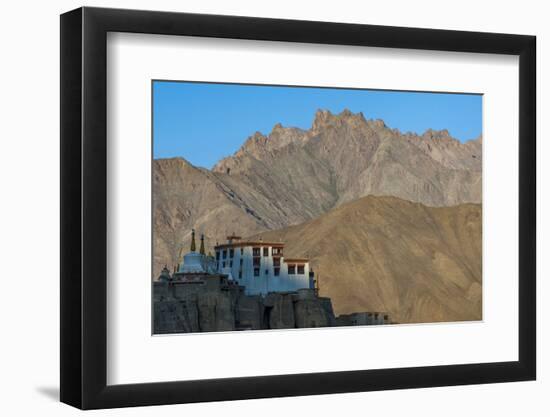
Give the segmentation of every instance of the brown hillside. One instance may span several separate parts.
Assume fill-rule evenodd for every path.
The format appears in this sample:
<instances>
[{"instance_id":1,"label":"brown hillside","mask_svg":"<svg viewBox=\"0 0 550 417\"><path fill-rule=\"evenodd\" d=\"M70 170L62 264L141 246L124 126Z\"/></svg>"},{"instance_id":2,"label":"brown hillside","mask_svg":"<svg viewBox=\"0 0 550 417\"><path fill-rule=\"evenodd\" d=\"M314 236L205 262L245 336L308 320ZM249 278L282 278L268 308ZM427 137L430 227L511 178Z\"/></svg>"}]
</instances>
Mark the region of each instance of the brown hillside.
<instances>
[{"instance_id":1,"label":"brown hillside","mask_svg":"<svg viewBox=\"0 0 550 417\"><path fill-rule=\"evenodd\" d=\"M315 219L299 225L259 234L266 240L282 240L286 242L285 252L287 256L309 256L320 281L321 295L331 297L337 314L359 311L389 311L392 319L401 323L480 320L482 312L481 288L482 282L482 245L481 206L477 204L466 204L450 207L433 208L391 197L377 197L369 196L341 206Z\"/></svg>"},{"instance_id":2,"label":"brown hillside","mask_svg":"<svg viewBox=\"0 0 550 417\"><path fill-rule=\"evenodd\" d=\"M199 233L204 233L209 244L208 250L212 249L215 239L223 239L237 229L236 225L250 233L261 231L267 229L257 218L249 214L245 204L239 203L238 198L232 198L232 192L225 187L207 170L195 167L181 158L153 160L153 259L154 279L166 263L170 269L180 261L182 252L188 250L191 237L191 229L196 228Z\"/></svg>"}]
</instances>

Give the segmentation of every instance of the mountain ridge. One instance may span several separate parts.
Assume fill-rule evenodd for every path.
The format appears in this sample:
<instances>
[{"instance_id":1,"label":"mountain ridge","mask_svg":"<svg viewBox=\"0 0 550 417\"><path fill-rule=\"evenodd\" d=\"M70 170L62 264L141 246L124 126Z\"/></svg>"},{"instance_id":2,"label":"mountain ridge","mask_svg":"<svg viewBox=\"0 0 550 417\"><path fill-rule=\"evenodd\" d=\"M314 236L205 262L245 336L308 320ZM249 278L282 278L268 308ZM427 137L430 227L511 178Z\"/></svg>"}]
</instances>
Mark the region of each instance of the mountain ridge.
<instances>
[{"instance_id":1,"label":"mountain ridge","mask_svg":"<svg viewBox=\"0 0 550 417\"><path fill-rule=\"evenodd\" d=\"M362 113L352 113L349 109L337 114L320 109L316 114L310 129L306 130L276 124L267 136L257 132L248 138L233 155L223 159L210 170L194 166L183 158L158 159L153 161L154 262L153 273L155 279L164 264L175 265L189 242L191 227L205 234L209 249L233 232L246 235L282 228L307 222L341 205L368 195L381 196L392 196L434 207L454 206L464 203L481 203L481 138L463 143L451 137L448 131L427 130L422 136L391 129L381 120L366 119Z\"/></svg>"},{"instance_id":2,"label":"mountain ridge","mask_svg":"<svg viewBox=\"0 0 550 417\"><path fill-rule=\"evenodd\" d=\"M451 136L447 129L438 130L428 129L420 135L412 132L403 133L398 129L389 128L382 119L366 119L362 112L354 113L347 108L337 115L327 110L319 109L315 114L311 127L307 130L295 127L285 127L280 123L275 124L271 132L265 135L258 131L248 137L234 154L223 158L212 167L212 171L222 172L229 160L247 155L257 156L258 150L263 144L265 152L279 149L292 143L287 136L284 141L278 140L282 135L291 136L298 142L305 143L321 131L329 127L336 128L345 124L358 126L362 124L373 129L385 129L397 135L404 136L413 140L415 139L421 143L429 140L433 141L437 140L449 146L458 146L465 145L471 142L481 141L481 135L476 138L468 140L463 143Z\"/></svg>"}]
</instances>

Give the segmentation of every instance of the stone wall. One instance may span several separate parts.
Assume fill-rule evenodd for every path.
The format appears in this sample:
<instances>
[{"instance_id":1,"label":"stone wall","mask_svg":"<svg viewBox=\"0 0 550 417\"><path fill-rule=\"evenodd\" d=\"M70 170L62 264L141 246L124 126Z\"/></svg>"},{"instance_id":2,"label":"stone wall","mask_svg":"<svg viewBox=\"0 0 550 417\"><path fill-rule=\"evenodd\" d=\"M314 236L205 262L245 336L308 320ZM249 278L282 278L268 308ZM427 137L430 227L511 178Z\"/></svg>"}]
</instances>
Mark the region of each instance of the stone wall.
<instances>
[{"instance_id":1,"label":"stone wall","mask_svg":"<svg viewBox=\"0 0 550 417\"><path fill-rule=\"evenodd\" d=\"M299 328L329 327L343 325L386 324L379 321L368 319L376 313L357 313L357 317L335 317L330 299L318 296L315 289L305 289L287 293L270 293L266 296L252 295L245 295L244 288L228 280L222 275L203 275L188 281L153 281L153 295L154 311L153 324L154 334L227 331L238 330L282 329Z\"/></svg>"}]
</instances>

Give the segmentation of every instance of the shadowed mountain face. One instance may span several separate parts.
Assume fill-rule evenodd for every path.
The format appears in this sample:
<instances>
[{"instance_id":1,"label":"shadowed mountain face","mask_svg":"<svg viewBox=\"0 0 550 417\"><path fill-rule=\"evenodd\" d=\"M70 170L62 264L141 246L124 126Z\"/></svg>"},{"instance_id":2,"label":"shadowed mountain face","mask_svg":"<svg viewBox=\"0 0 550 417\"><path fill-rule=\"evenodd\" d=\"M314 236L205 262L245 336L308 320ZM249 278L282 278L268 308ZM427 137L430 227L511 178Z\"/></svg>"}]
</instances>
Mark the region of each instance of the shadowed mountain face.
<instances>
[{"instance_id":1,"label":"shadowed mountain face","mask_svg":"<svg viewBox=\"0 0 550 417\"><path fill-rule=\"evenodd\" d=\"M336 314L358 311L389 311L391 319L401 323L481 320L482 316L482 247L482 218L480 204L466 204L450 207L430 207L392 197L380 197L368 196L343 205L310 221L280 230L261 233L257 236L269 241L281 239L286 242L285 253L300 257L307 256L318 275L321 295L331 297Z\"/></svg>"},{"instance_id":2,"label":"shadowed mountain face","mask_svg":"<svg viewBox=\"0 0 550 417\"><path fill-rule=\"evenodd\" d=\"M481 137L463 144L449 136L447 131L427 131L421 136L390 129L381 120L366 120L361 113L354 114L346 110L337 116L327 111L318 111L310 129L285 128L278 123L267 137L257 132L250 137L234 155L222 160L211 170L195 167L181 158L154 160L153 165L154 234L154 261L153 274L155 278L164 264L176 265L182 248L188 247L191 227L206 235L207 247L212 248L216 241L223 241L228 234L235 232L244 236L267 230L273 230L305 222L341 205L367 195L393 196L430 206L448 206L471 202L481 203Z\"/></svg>"}]
</instances>

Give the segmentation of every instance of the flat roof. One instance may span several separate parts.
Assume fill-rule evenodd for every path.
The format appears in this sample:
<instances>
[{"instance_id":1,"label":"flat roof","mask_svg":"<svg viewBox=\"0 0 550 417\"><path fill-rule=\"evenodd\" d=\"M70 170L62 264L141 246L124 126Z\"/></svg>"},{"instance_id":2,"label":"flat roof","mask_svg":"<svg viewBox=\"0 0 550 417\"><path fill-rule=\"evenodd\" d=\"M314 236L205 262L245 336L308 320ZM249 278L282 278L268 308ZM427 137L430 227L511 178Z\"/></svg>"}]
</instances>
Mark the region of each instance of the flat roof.
<instances>
[{"instance_id":1,"label":"flat roof","mask_svg":"<svg viewBox=\"0 0 550 417\"><path fill-rule=\"evenodd\" d=\"M228 243L215 246L215 250L230 248L241 247L255 246L260 247L272 246L273 247L283 248L285 243L279 242L274 242L252 241L240 241L233 243Z\"/></svg>"},{"instance_id":2,"label":"flat roof","mask_svg":"<svg viewBox=\"0 0 550 417\"><path fill-rule=\"evenodd\" d=\"M284 258L284 262L287 263L296 263L305 262L309 262L309 258Z\"/></svg>"}]
</instances>

